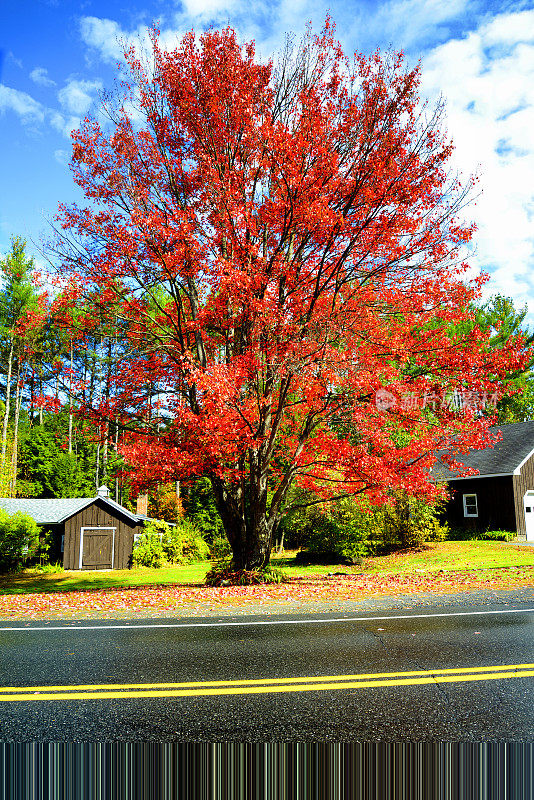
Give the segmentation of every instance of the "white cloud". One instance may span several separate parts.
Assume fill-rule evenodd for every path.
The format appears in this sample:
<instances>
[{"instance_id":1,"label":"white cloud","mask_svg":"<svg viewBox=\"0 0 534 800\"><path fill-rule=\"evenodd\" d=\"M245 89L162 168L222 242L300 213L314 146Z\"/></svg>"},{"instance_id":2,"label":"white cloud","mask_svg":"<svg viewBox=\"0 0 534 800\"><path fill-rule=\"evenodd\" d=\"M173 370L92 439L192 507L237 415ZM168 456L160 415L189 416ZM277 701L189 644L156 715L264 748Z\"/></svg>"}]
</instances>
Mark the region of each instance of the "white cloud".
<instances>
[{"instance_id":1,"label":"white cloud","mask_svg":"<svg viewBox=\"0 0 534 800\"><path fill-rule=\"evenodd\" d=\"M102 85L100 81L82 81L71 80L58 94L64 112L42 105L28 94L4 85L0 83L0 113L13 112L20 118L23 124L30 125L39 125L46 123L64 136L69 137L72 130L80 126L81 118L88 110L94 99L94 93L101 89Z\"/></svg>"},{"instance_id":2,"label":"white cloud","mask_svg":"<svg viewBox=\"0 0 534 800\"><path fill-rule=\"evenodd\" d=\"M80 118L73 114L68 115L62 114L55 110L44 106L25 93L0 84L0 113L11 111L20 117L23 124L36 126L46 123L64 136L69 137L72 130L80 125Z\"/></svg>"},{"instance_id":3,"label":"white cloud","mask_svg":"<svg viewBox=\"0 0 534 800\"><path fill-rule=\"evenodd\" d=\"M93 17L83 17L80 22L80 34L83 42L98 53L103 61L114 65L122 62L125 47L133 46L138 54L148 53L152 50L149 35L150 27L142 24L132 31L126 31L115 21L108 19ZM184 32L190 25L182 28L178 27L166 27L161 30L159 41L159 46L164 50L176 47ZM222 0L199 0L198 4L191 1L191 6L198 6L199 15L203 15L202 9L211 5L223 7ZM227 10L230 6L226 0L224 6ZM184 19L184 14L178 14L179 19Z\"/></svg>"},{"instance_id":4,"label":"white cloud","mask_svg":"<svg viewBox=\"0 0 534 800\"><path fill-rule=\"evenodd\" d=\"M476 171L479 175L482 194L467 212L479 226L474 241L477 253L473 263L492 274L486 293L502 292L513 297L520 306L526 304L534 292L534 232L532 224L534 213L534 55L534 10L498 15L462 39L449 41L430 52L423 62L422 92L433 99L442 92L447 104L447 126L456 146L453 164L466 176Z\"/></svg>"},{"instance_id":5,"label":"white cloud","mask_svg":"<svg viewBox=\"0 0 534 800\"><path fill-rule=\"evenodd\" d=\"M68 151L62 149L58 149L54 151L54 157L57 162L64 166L68 164L70 155Z\"/></svg>"},{"instance_id":6,"label":"white cloud","mask_svg":"<svg viewBox=\"0 0 534 800\"><path fill-rule=\"evenodd\" d=\"M374 8L364 7L355 18L355 24L350 28L353 39L377 41L387 45L392 44L396 49L408 47L416 43L419 50L425 41L434 36L437 28L451 22L460 16L469 4L469 0L390 0Z\"/></svg>"},{"instance_id":7,"label":"white cloud","mask_svg":"<svg viewBox=\"0 0 534 800\"><path fill-rule=\"evenodd\" d=\"M45 117L45 110L42 105L35 100L28 94L4 85L0 84L0 113L7 111L11 111L18 115L26 123L42 122Z\"/></svg>"},{"instance_id":8,"label":"white cloud","mask_svg":"<svg viewBox=\"0 0 534 800\"><path fill-rule=\"evenodd\" d=\"M46 87L52 87L56 85L55 81L49 78L47 69L40 67L36 67L30 72L29 76L32 81L39 85Z\"/></svg>"},{"instance_id":9,"label":"white cloud","mask_svg":"<svg viewBox=\"0 0 534 800\"><path fill-rule=\"evenodd\" d=\"M211 19L218 18L222 13L226 18L235 7L238 0L183 0L183 5L186 15L192 18Z\"/></svg>"},{"instance_id":10,"label":"white cloud","mask_svg":"<svg viewBox=\"0 0 534 800\"><path fill-rule=\"evenodd\" d=\"M85 115L94 101L96 93L102 90L104 84L99 80L83 80L71 79L67 83L58 93L58 97L61 104L66 111L81 116Z\"/></svg>"},{"instance_id":11,"label":"white cloud","mask_svg":"<svg viewBox=\"0 0 534 800\"><path fill-rule=\"evenodd\" d=\"M53 128L64 136L69 138L72 131L80 126L81 122L81 118L73 115L66 116L56 111L51 111L49 117L50 124Z\"/></svg>"},{"instance_id":12,"label":"white cloud","mask_svg":"<svg viewBox=\"0 0 534 800\"><path fill-rule=\"evenodd\" d=\"M133 31L128 32L121 28L117 22L109 19L93 17L83 17L80 22L80 34L83 42L98 53L103 61L114 65L123 60L123 54L125 47L132 45L139 51L150 49L149 32L149 26L142 25ZM165 42L169 40L176 41L176 32L168 29L161 32L160 45L165 48Z\"/></svg>"},{"instance_id":13,"label":"white cloud","mask_svg":"<svg viewBox=\"0 0 534 800\"><path fill-rule=\"evenodd\" d=\"M525 10L514 13L500 14L484 27L484 41L486 45L504 45L509 44L513 45L519 42L525 42L534 40L534 16L530 10Z\"/></svg>"},{"instance_id":14,"label":"white cloud","mask_svg":"<svg viewBox=\"0 0 534 800\"><path fill-rule=\"evenodd\" d=\"M89 16L87 17L82 17L80 23L80 30L82 41L99 52L104 61L114 63L121 58L123 48L118 41L126 36L116 21Z\"/></svg>"}]
</instances>

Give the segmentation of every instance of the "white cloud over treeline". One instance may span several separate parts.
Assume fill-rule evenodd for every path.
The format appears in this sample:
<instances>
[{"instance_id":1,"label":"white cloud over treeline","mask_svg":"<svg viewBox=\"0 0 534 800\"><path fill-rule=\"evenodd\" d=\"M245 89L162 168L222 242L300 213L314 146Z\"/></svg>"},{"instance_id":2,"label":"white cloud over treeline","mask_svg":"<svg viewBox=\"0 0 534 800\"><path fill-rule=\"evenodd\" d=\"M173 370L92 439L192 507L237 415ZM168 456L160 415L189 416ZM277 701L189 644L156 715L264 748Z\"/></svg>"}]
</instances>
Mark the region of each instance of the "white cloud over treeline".
<instances>
[{"instance_id":1,"label":"white cloud over treeline","mask_svg":"<svg viewBox=\"0 0 534 800\"><path fill-rule=\"evenodd\" d=\"M422 89L430 98L442 94L446 101L448 130L456 146L454 163L463 174L478 172L481 194L475 206L468 211L479 227L474 241L477 247L476 262L479 268L489 270L493 278L487 289L511 295L523 306L534 294L534 231L532 223L534 207L534 10L498 15L463 38L449 41L431 51L424 59Z\"/></svg>"}]
</instances>

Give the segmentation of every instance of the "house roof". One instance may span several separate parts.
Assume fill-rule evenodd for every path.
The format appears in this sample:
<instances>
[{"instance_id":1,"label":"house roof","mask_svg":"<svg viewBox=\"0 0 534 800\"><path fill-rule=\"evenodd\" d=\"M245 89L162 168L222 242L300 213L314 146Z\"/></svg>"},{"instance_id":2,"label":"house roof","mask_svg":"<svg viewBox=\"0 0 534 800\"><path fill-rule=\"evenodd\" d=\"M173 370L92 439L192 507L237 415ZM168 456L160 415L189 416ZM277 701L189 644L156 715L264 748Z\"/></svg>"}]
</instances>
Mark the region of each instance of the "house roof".
<instances>
[{"instance_id":1,"label":"house roof","mask_svg":"<svg viewBox=\"0 0 534 800\"><path fill-rule=\"evenodd\" d=\"M0 498L0 508L11 514L18 512L26 513L34 519L37 524L59 524L89 505L98 500L111 507L112 511L120 513L134 522L138 522L144 518L130 512L125 508L109 498L97 495L96 497L86 498L50 499L14 498Z\"/></svg>"},{"instance_id":2,"label":"house roof","mask_svg":"<svg viewBox=\"0 0 534 800\"><path fill-rule=\"evenodd\" d=\"M478 474L469 477L474 478L492 476L519 474L520 468L527 459L534 454L534 421L513 423L492 427L492 433L501 432L502 440L497 442L493 448L489 448L469 451L468 453L457 456L457 460L469 468L478 470ZM438 453L438 460L432 470L432 476L435 480L442 481L459 479L456 471L451 471L439 458Z\"/></svg>"}]
</instances>

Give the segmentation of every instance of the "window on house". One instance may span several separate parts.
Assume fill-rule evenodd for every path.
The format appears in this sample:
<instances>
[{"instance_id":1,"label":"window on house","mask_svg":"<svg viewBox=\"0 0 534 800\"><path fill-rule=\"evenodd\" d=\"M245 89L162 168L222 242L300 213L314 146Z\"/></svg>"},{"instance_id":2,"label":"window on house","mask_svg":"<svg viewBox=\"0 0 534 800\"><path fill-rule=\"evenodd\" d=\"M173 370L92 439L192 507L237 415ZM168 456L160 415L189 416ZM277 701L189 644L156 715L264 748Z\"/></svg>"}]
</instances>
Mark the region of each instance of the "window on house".
<instances>
[{"instance_id":1,"label":"window on house","mask_svg":"<svg viewBox=\"0 0 534 800\"><path fill-rule=\"evenodd\" d=\"M476 494L464 494L463 497L464 517L478 517L477 496Z\"/></svg>"}]
</instances>

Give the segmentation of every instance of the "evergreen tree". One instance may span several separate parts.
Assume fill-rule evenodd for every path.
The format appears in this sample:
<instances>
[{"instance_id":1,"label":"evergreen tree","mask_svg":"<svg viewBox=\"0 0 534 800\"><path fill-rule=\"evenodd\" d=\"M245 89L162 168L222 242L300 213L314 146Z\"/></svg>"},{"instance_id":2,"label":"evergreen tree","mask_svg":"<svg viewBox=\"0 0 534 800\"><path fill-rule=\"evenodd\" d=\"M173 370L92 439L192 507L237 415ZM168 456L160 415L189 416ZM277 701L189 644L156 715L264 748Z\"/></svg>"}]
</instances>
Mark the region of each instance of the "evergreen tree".
<instances>
[{"instance_id":1,"label":"evergreen tree","mask_svg":"<svg viewBox=\"0 0 534 800\"><path fill-rule=\"evenodd\" d=\"M513 390L513 394L504 397L497 403L497 418L499 424L503 424L530 420L534 418L534 353L532 349L534 342L534 333L529 330L525 322L528 311L527 305L517 311L511 298L498 294L493 296L476 311L476 321L482 330L491 332L489 347L494 350L501 350L519 337L524 339L523 349L530 354L525 365L509 373L506 380L507 386Z\"/></svg>"},{"instance_id":2,"label":"evergreen tree","mask_svg":"<svg viewBox=\"0 0 534 800\"><path fill-rule=\"evenodd\" d=\"M27 340L32 334L32 312L36 312L38 305L38 297L33 284L32 275L34 268L33 258L29 258L26 253L26 243L21 237L13 237L11 251L4 259L0 259L0 275L3 285L0 295L0 345L5 377L3 388L4 402L0 454L0 477L4 490L7 483L7 493L14 494L17 470L19 425L25 379L27 375L28 361ZM12 432L8 430L12 423Z\"/></svg>"}]
</instances>

